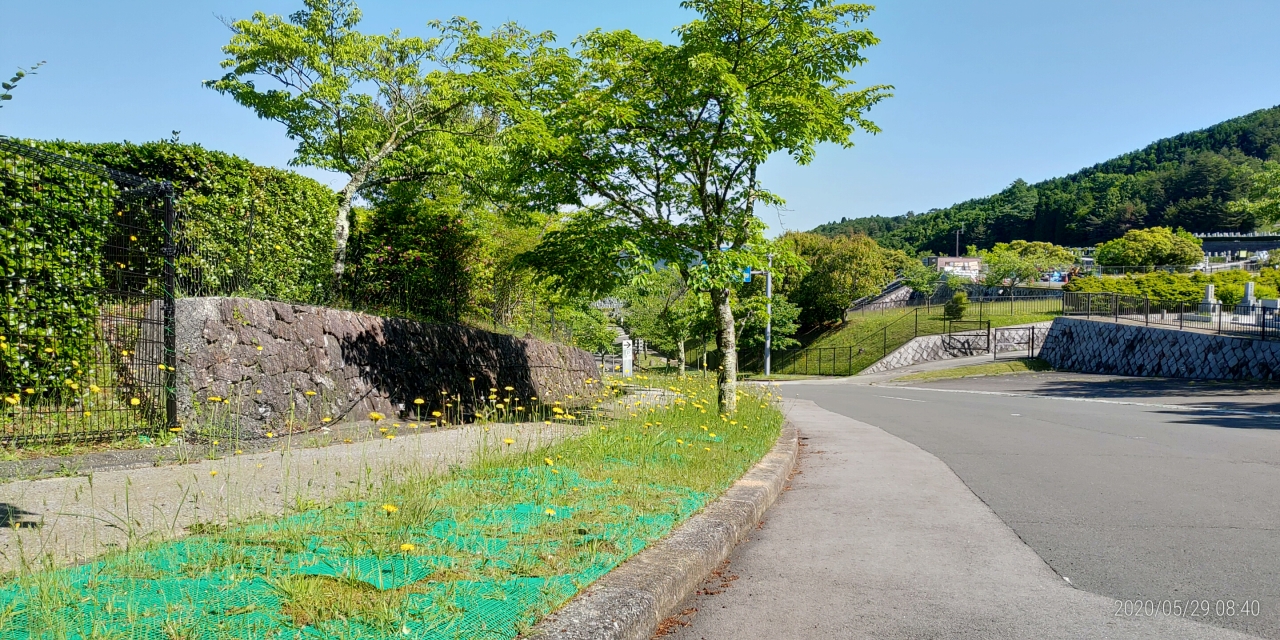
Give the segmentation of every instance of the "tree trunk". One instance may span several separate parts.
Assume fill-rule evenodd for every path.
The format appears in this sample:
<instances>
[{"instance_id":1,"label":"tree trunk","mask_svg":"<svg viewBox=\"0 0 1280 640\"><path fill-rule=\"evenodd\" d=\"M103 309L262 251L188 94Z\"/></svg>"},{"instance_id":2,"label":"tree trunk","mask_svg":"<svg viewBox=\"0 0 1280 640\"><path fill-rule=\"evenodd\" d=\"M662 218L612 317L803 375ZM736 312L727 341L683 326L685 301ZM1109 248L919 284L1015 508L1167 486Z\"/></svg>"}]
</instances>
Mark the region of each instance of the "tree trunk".
<instances>
[{"instance_id":1,"label":"tree trunk","mask_svg":"<svg viewBox=\"0 0 1280 640\"><path fill-rule=\"evenodd\" d=\"M685 340L682 339L678 341L679 346L678 357L679 377L683 378L685 376L686 364L686 349Z\"/></svg>"},{"instance_id":2,"label":"tree trunk","mask_svg":"<svg viewBox=\"0 0 1280 640\"><path fill-rule=\"evenodd\" d=\"M731 414L736 412L737 360L735 323L730 301L730 288L714 288L711 293L716 316L716 337L717 345L722 355L722 364L718 373L718 401L721 413Z\"/></svg>"},{"instance_id":3,"label":"tree trunk","mask_svg":"<svg viewBox=\"0 0 1280 640\"><path fill-rule=\"evenodd\" d=\"M350 212L352 208L353 195L358 186L353 181L339 193L340 202L335 223L334 236L335 244L333 273L337 284L339 284L345 269L345 260L350 231Z\"/></svg>"},{"instance_id":4,"label":"tree trunk","mask_svg":"<svg viewBox=\"0 0 1280 640\"><path fill-rule=\"evenodd\" d=\"M346 251L350 232L350 214L355 196L368 180L376 167L399 146L400 141L396 136L388 140L356 171L350 175L349 181L338 194L339 198L339 207L335 223L334 236L335 243L334 268L335 284L341 285L341 278L345 270Z\"/></svg>"}]
</instances>

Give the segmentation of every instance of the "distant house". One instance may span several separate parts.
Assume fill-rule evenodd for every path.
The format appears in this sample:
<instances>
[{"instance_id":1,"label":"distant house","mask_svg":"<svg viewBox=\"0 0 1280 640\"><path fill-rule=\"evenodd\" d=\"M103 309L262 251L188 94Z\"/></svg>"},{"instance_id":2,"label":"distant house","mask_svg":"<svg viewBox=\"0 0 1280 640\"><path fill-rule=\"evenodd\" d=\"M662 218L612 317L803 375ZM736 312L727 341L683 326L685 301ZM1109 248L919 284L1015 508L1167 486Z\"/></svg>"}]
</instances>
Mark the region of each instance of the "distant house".
<instances>
[{"instance_id":1,"label":"distant house","mask_svg":"<svg viewBox=\"0 0 1280 640\"><path fill-rule=\"evenodd\" d=\"M964 278L975 280L980 277L982 266L982 260L978 257L932 257L927 259L929 265L934 267L940 272Z\"/></svg>"}]
</instances>

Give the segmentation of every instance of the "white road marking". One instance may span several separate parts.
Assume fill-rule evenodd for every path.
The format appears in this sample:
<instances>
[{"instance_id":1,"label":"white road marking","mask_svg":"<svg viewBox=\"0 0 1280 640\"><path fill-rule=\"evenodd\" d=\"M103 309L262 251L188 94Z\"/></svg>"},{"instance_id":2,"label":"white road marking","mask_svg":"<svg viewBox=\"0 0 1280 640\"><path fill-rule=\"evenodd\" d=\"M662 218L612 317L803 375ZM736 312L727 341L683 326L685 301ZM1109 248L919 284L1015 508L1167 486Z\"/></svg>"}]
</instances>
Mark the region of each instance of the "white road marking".
<instances>
[{"instance_id":1,"label":"white road marking","mask_svg":"<svg viewBox=\"0 0 1280 640\"><path fill-rule=\"evenodd\" d=\"M882 398L899 400L913 402L927 403L929 401L914 399L904 398L900 397L886 396L876 396Z\"/></svg>"}]
</instances>

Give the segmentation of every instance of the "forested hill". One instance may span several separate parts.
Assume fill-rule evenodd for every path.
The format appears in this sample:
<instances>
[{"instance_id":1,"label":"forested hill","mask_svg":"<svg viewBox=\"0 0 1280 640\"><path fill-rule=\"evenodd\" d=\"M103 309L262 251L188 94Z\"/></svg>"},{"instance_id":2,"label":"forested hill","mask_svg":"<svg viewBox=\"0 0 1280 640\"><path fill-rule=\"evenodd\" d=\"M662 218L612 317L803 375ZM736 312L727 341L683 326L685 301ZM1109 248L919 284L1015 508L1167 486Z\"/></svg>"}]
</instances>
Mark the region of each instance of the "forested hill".
<instances>
[{"instance_id":1,"label":"forested hill","mask_svg":"<svg viewBox=\"0 0 1280 640\"><path fill-rule=\"evenodd\" d=\"M1280 161L1280 105L1223 122L1208 128L1171 137L1078 172L1032 185L1020 179L998 194L923 213L847 219L819 226L814 231L828 236L851 232L868 234L887 247L943 254L953 251L956 228L963 224L962 244L987 248L995 243L1020 239L1046 241L1069 246L1091 245L1120 236L1128 229L1162 225L1197 231L1251 231L1257 226L1251 214L1230 212L1227 203L1242 198L1265 161Z\"/></svg>"}]
</instances>

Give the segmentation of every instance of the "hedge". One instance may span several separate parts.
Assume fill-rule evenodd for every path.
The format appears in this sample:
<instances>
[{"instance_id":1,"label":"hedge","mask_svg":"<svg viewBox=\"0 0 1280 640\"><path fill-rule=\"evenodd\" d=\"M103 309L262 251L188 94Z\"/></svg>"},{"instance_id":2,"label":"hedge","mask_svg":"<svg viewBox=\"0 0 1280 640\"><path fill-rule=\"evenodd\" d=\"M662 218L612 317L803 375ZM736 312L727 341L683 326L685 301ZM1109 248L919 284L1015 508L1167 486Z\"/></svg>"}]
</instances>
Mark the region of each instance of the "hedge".
<instances>
[{"instance_id":1,"label":"hedge","mask_svg":"<svg viewBox=\"0 0 1280 640\"><path fill-rule=\"evenodd\" d=\"M334 251L333 232L338 198L326 185L289 171L258 166L236 156L195 145L155 142L142 144L120 143L85 144L58 141L45 145L95 163L151 179L171 181L175 185L177 209L180 217L178 271L184 295L243 295L300 302L323 302L331 283Z\"/></svg>"},{"instance_id":2,"label":"hedge","mask_svg":"<svg viewBox=\"0 0 1280 640\"><path fill-rule=\"evenodd\" d=\"M96 324L101 305L109 302L99 294L106 284L119 282L120 272L139 271L156 275L164 221L156 214L138 219L143 228L123 232L106 221L120 212L117 186L94 176L4 153L0 160L0 268L3 279L3 311L0 327L0 393L7 399L18 393L56 399L81 386L97 347ZM258 166L229 154L174 142L91 144L57 141L35 142L35 146L151 179L172 181L181 222L177 231L179 295L244 295L305 303L325 301L332 283L333 231L337 202L334 192L318 182L285 170ZM147 292L157 296L159 282L152 279Z\"/></svg>"}]
</instances>

